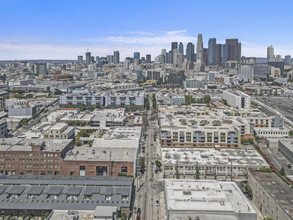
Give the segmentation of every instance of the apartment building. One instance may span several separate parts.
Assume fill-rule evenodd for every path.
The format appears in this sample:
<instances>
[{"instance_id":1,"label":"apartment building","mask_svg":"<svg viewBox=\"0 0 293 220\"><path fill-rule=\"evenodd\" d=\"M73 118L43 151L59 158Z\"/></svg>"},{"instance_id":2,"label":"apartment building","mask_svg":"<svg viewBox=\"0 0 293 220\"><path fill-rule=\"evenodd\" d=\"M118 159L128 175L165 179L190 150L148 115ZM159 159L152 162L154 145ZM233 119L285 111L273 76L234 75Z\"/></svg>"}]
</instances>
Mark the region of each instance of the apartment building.
<instances>
[{"instance_id":1,"label":"apartment building","mask_svg":"<svg viewBox=\"0 0 293 220\"><path fill-rule=\"evenodd\" d=\"M61 94L59 103L61 106L68 105L74 105L81 106L79 105L92 106L103 106L107 107L108 106L116 107L121 106L119 107L128 106L132 106L140 108L144 108L144 103L145 93L142 91L137 91L131 92L133 91L129 91L126 93L118 93L113 92L99 93L94 94L88 93L68 94L62 95Z\"/></svg>"},{"instance_id":2,"label":"apartment building","mask_svg":"<svg viewBox=\"0 0 293 220\"><path fill-rule=\"evenodd\" d=\"M235 108L242 109L247 109L251 108L251 97L245 93L240 91L236 91L235 93L228 91L224 91L223 94L223 100L226 100L228 105L229 105Z\"/></svg>"},{"instance_id":3,"label":"apartment building","mask_svg":"<svg viewBox=\"0 0 293 220\"><path fill-rule=\"evenodd\" d=\"M163 174L165 178L177 178L177 177L189 179L194 179L198 168L198 170L200 179L216 179L220 180L227 179L229 180L234 179L247 179L247 172L248 168L257 169L270 167L267 163L257 151L253 150L227 149L214 149L192 148L162 148Z\"/></svg>"}]
</instances>

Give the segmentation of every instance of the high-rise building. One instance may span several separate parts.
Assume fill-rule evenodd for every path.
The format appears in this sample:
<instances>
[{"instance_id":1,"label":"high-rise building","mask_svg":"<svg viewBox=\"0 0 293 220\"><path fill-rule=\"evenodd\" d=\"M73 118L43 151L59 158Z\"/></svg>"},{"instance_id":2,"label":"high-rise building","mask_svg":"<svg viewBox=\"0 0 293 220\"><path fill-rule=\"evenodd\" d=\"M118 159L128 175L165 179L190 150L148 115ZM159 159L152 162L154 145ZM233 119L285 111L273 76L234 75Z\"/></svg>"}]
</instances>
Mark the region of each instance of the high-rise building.
<instances>
[{"instance_id":1,"label":"high-rise building","mask_svg":"<svg viewBox=\"0 0 293 220\"><path fill-rule=\"evenodd\" d=\"M179 53L179 55L177 57L177 61L176 66L180 68L182 67L184 60L185 56L184 55Z\"/></svg>"},{"instance_id":2,"label":"high-rise building","mask_svg":"<svg viewBox=\"0 0 293 220\"><path fill-rule=\"evenodd\" d=\"M94 56L91 56L91 63L94 63L95 61L95 60Z\"/></svg>"},{"instance_id":3,"label":"high-rise building","mask_svg":"<svg viewBox=\"0 0 293 220\"><path fill-rule=\"evenodd\" d=\"M79 55L81 56L78 56L77 61L80 65L81 64L83 63L83 56Z\"/></svg>"},{"instance_id":4,"label":"high-rise building","mask_svg":"<svg viewBox=\"0 0 293 220\"><path fill-rule=\"evenodd\" d=\"M241 42L238 42L238 61L242 60L241 59Z\"/></svg>"},{"instance_id":5,"label":"high-rise building","mask_svg":"<svg viewBox=\"0 0 293 220\"><path fill-rule=\"evenodd\" d=\"M166 49L162 49L161 52L161 53L164 57L164 62L162 63L164 63L168 62L167 57Z\"/></svg>"},{"instance_id":6,"label":"high-rise building","mask_svg":"<svg viewBox=\"0 0 293 220\"><path fill-rule=\"evenodd\" d=\"M211 65L216 65L216 38L210 38L208 44L208 64Z\"/></svg>"},{"instance_id":7,"label":"high-rise building","mask_svg":"<svg viewBox=\"0 0 293 220\"><path fill-rule=\"evenodd\" d=\"M151 63L151 54L146 54L146 63Z\"/></svg>"},{"instance_id":8,"label":"high-rise building","mask_svg":"<svg viewBox=\"0 0 293 220\"><path fill-rule=\"evenodd\" d=\"M184 47L182 42L180 42L179 45L179 54L185 55L184 54Z\"/></svg>"},{"instance_id":9,"label":"high-rise building","mask_svg":"<svg viewBox=\"0 0 293 220\"><path fill-rule=\"evenodd\" d=\"M107 55L107 62L109 63L113 63L114 57L113 55Z\"/></svg>"},{"instance_id":10,"label":"high-rise building","mask_svg":"<svg viewBox=\"0 0 293 220\"><path fill-rule=\"evenodd\" d=\"M119 51L114 51L113 62L115 64L119 64L120 62L120 55Z\"/></svg>"},{"instance_id":11,"label":"high-rise building","mask_svg":"<svg viewBox=\"0 0 293 220\"><path fill-rule=\"evenodd\" d=\"M140 52L134 52L134 59L140 60Z\"/></svg>"},{"instance_id":12,"label":"high-rise building","mask_svg":"<svg viewBox=\"0 0 293 220\"><path fill-rule=\"evenodd\" d=\"M86 64L90 64L91 60L91 53L90 52L86 52Z\"/></svg>"},{"instance_id":13,"label":"high-rise building","mask_svg":"<svg viewBox=\"0 0 293 220\"><path fill-rule=\"evenodd\" d=\"M171 45L171 56L173 57L170 57L170 52L169 55L169 63L173 64L174 59L173 52L175 49L178 49L178 42L172 42Z\"/></svg>"},{"instance_id":14,"label":"high-rise building","mask_svg":"<svg viewBox=\"0 0 293 220\"><path fill-rule=\"evenodd\" d=\"M285 58L285 65L291 65L291 56L290 55L286 55Z\"/></svg>"},{"instance_id":15,"label":"high-rise building","mask_svg":"<svg viewBox=\"0 0 293 220\"><path fill-rule=\"evenodd\" d=\"M99 56L96 56L96 62L98 63L99 60Z\"/></svg>"},{"instance_id":16,"label":"high-rise building","mask_svg":"<svg viewBox=\"0 0 293 220\"><path fill-rule=\"evenodd\" d=\"M198 34L197 45L196 51L197 57L197 66L199 67L203 64L204 54L203 42L202 38L202 34Z\"/></svg>"},{"instance_id":17,"label":"high-rise building","mask_svg":"<svg viewBox=\"0 0 293 220\"><path fill-rule=\"evenodd\" d=\"M225 64L225 62L229 60L229 54L230 50L229 49L229 45L227 44L222 44L221 47L221 65L224 66Z\"/></svg>"},{"instance_id":18,"label":"high-rise building","mask_svg":"<svg viewBox=\"0 0 293 220\"><path fill-rule=\"evenodd\" d=\"M168 56L168 60L169 62L168 63L172 64L173 62L173 51L171 51L173 50L169 51Z\"/></svg>"},{"instance_id":19,"label":"high-rise building","mask_svg":"<svg viewBox=\"0 0 293 220\"><path fill-rule=\"evenodd\" d=\"M178 63L178 61L179 49L174 49L172 53L173 61L173 63L176 67Z\"/></svg>"},{"instance_id":20,"label":"high-rise building","mask_svg":"<svg viewBox=\"0 0 293 220\"><path fill-rule=\"evenodd\" d=\"M194 44L190 42L187 44L186 51L186 59L190 61L194 61Z\"/></svg>"},{"instance_id":21,"label":"high-rise building","mask_svg":"<svg viewBox=\"0 0 293 220\"><path fill-rule=\"evenodd\" d=\"M172 42L171 45L171 49L173 52L174 49L178 49L178 42Z\"/></svg>"},{"instance_id":22,"label":"high-rise building","mask_svg":"<svg viewBox=\"0 0 293 220\"><path fill-rule=\"evenodd\" d=\"M226 44L229 45L229 56L228 60L235 61L240 61L239 53L238 49L239 45L238 43L238 39L226 39Z\"/></svg>"},{"instance_id":23,"label":"high-rise building","mask_svg":"<svg viewBox=\"0 0 293 220\"><path fill-rule=\"evenodd\" d=\"M276 55L275 61L277 62L281 62L282 61L281 56L282 55Z\"/></svg>"},{"instance_id":24,"label":"high-rise building","mask_svg":"<svg viewBox=\"0 0 293 220\"><path fill-rule=\"evenodd\" d=\"M270 61L274 61L274 49L272 45L268 47L267 50L267 61L269 62Z\"/></svg>"},{"instance_id":25,"label":"high-rise building","mask_svg":"<svg viewBox=\"0 0 293 220\"><path fill-rule=\"evenodd\" d=\"M204 59L204 64L208 64L209 60L208 53L208 48L204 48L204 54L203 59L204 57L203 61Z\"/></svg>"},{"instance_id":26,"label":"high-rise building","mask_svg":"<svg viewBox=\"0 0 293 220\"><path fill-rule=\"evenodd\" d=\"M223 45L219 44L216 44L216 65L220 66L221 64L221 46Z\"/></svg>"},{"instance_id":27,"label":"high-rise building","mask_svg":"<svg viewBox=\"0 0 293 220\"><path fill-rule=\"evenodd\" d=\"M38 63L37 65L36 63L34 67L35 69L34 73L38 75L48 75L47 66L47 64L45 63Z\"/></svg>"}]
</instances>

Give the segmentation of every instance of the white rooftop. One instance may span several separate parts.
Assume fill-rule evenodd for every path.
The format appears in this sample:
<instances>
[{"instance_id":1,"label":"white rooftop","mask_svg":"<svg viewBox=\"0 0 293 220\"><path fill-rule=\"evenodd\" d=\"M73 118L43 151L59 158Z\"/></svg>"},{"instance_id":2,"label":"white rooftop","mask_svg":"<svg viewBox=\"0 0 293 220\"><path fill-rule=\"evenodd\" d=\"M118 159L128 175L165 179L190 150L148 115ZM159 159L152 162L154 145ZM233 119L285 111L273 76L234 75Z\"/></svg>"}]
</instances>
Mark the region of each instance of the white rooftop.
<instances>
[{"instance_id":1,"label":"white rooftop","mask_svg":"<svg viewBox=\"0 0 293 220\"><path fill-rule=\"evenodd\" d=\"M188 212L189 214L196 213L211 215L215 215L217 213L220 215L224 214L229 215L233 214L239 217L239 219L257 219L257 215L254 209L240 189L235 182L224 182L209 180L171 180L165 179L165 187L166 205L167 209L170 213L183 212ZM245 213L245 218L241 217Z\"/></svg>"},{"instance_id":2,"label":"white rooftop","mask_svg":"<svg viewBox=\"0 0 293 220\"><path fill-rule=\"evenodd\" d=\"M233 166L242 165L240 166L257 167L270 167L267 163L257 151L253 150L228 149L215 149L207 148L209 149L199 148L162 148L162 158L163 164L176 164L177 162L182 163L190 164L188 163L199 163L199 165L216 165L220 166L227 165L231 164L231 159L233 162Z\"/></svg>"}]
</instances>

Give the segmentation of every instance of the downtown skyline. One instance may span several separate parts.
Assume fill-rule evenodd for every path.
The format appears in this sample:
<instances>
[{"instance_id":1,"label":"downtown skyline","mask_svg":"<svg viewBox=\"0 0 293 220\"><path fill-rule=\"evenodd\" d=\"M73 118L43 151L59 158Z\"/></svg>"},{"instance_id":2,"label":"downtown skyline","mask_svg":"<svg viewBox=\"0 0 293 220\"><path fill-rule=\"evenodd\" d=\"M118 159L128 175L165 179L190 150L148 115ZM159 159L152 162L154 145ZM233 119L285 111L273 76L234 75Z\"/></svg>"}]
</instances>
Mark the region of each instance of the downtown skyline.
<instances>
[{"instance_id":1,"label":"downtown skyline","mask_svg":"<svg viewBox=\"0 0 293 220\"><path fill-rule=\"evenodd\" d=\"M3 10L0 16L1 21L5 21L0 28L1 35L0 40L0 60L29 59L76 59L76 55L88 50L97 55L104 56L116 50L120 51L121 60L130 55L135 51L140 51L141 55L150 54L155 58L164 47L168 50L170 42L181 42L185 45L189 42L196 43L198 33L202 33L204 46L207 47L209 38L217 38L217 42L222 43L228 38L238 38L242 43L242 55L247 56L266 57L266 48L270 45L274 45L275 51L283 57L288 54L293 54L293 44L290 38L292 30L285 28L285 21L290 19L289 6L293 4L289 1L280 1L287 4L280 13L277 9L273 14L268 13L274 3L273 1L259 2L247 1L243 4L237 3L232 4L232 1L209 1L205 2L185 1L180 5L174 1L161 1L135 2L130 0L121 2L115 0L106 2L92 1L83 2L79 1L61 2L54 1L38 3L37 1L31 0L24 2L17 0L3 1L1 6ZM181 9L183 13L173 16L171 12L177 11Z\"/></svg>"}]
</instances>

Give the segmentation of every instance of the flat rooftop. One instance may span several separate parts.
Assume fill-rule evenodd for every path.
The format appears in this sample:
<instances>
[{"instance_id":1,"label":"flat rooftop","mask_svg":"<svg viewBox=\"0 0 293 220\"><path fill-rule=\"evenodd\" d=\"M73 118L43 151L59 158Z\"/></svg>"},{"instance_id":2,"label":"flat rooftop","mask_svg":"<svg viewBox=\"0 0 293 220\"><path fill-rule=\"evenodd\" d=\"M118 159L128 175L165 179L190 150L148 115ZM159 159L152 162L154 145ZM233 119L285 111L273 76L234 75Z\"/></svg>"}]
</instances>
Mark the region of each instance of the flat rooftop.
<instances>
[{"instance_id":1,"label":"flat rooftop","mask_svg":"<svg viewBox=\"0 0 293 220\"><path fill-rule=\"evenodd\" d=\"M133 178L107 177L87 177L39 176L8 176L2 175L0 178L0 210L22 209L35 210L94 210L98 206L112 206L120 208L121 207L129 207L131 203Z\"/></svg>"},{"instance_id":2,"label":"flat rooftop","mask_svg":"<svg viewBox=\"0 0 293 220\"><path fill-rule=\"evenodd\" d=\"M169 212L182 212L206 214L211 215L215 215L215 213L230 215L245 214L253 218L248 219L257 219L257 215L254 209L240 189L235 182L225 182L209 180L172 180L166 179L165 182L166 207ZM236 219L234 218L226 218L229 219Z\"/></svg>"},{"instance_id":3,"label":"flat rooftop","mask_svg":"<svg viewBox=\"0 0 293 220\"><path fill-rule=\"evenodd\" d=\"M72 140L70 139L35 139L15 138L2 138L4 139L0 139L0 151L32 151L32 145L35 145L40 144L44 141L45 143L43 149L42 147L42 151L55 152L59 152L63 150Z\"/></svg>"},{"instance_id":4,"label":"flat rooftop","mask_svg":"<svg viewBox=\"0 0 293 220\"><path fill-rule=\"evenodd\" d=\"M233 166L240 165L238 166L257 167L270 167L267 163L257 151L253 150L228 149L218 149L188 148L162 148L162 158L163 164L171 164L175 165L178 161L180 164L184 163L187 165L191 163L198 163L201 165L209 165L216 166L214 165L221 166L230 165L232 160Z\"/></svg>"},{"instance_id":5,"label":"flat rooftop","mask_svg":"<svg viewBox=\"0 0 293 220\"><path fill-rule=\"evenodd\" d=\"M274 199L288 214L293 220L293 189L288 186L285 182L274 173L257 172L257 171L250 170L250 171L259 183Z\"/></svg>"},{"instance_id":6,"label":"flat rooftop","mask_svg":"<svg viewBox=\"0 0 293 220\"><path fill-rule=\"evenodd\" d=\"M139 143L141 135L141 127L119 127L117 128L108 130L106 134L104 134L102 138L95 138L93 143L91 147L87 146L76 147L69 151L66 155L65 160L75 160L104 161L109 161L110 159L113 161L123 161L132 162L136 161L137 154L139 146Z\"/></svg>"}]
</instances>

